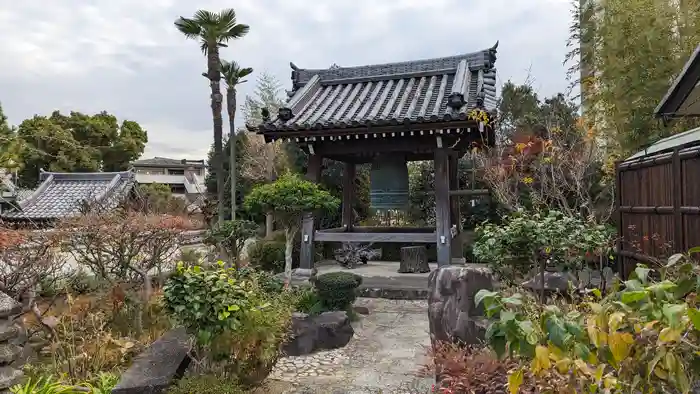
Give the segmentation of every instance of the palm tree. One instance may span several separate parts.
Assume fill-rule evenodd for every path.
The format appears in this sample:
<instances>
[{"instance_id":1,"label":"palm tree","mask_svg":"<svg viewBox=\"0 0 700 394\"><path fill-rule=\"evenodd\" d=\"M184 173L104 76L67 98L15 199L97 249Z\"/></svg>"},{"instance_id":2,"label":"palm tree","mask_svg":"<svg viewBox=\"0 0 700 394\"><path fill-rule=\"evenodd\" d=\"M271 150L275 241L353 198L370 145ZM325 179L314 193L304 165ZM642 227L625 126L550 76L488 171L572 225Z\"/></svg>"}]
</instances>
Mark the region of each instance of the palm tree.
<instances>
[{"instance_id":1,"label":"palm tree","mask_svg":"<svg viewBox=\"0 0 700 394\"><path fill-rule=\"evenodd\" d=\"M201 44L201 49L207 58L207 72L203 74L210 81L211 93L211 102L214 130L214 144L215 166L217 181L218 215L219 226L224 220L224 194L225 176L223 166L223 145L222 96L220 87L221 71L221 64L219 52L219 48L226 47L227 41L241 38L247 34L250 26L237 23L235 10L231 9L225 9L218 13L199 9L192 18L179 17L175 22L176 28L188 38L198 40Z\"/></svg>"},{"instance_id":2,"label":"palm tree","mask_svg":"<svg viewBox=\"0 0 700 394\"><path fill-rule=\"evenodd\" d=\"M247 82L243 78L253 73L253 68L242 68L234 61L229 62L221 61L221 70L227 89L226 100L227 98L227 110L229 118L230 136L229 134L230 154L230 169L229 173L231 185L231 219L234 220L236 212L236 152L235 148L236 140L236 136L234 124L236 108L236 88L238 85Z\"/></svg>"}]
</instances>

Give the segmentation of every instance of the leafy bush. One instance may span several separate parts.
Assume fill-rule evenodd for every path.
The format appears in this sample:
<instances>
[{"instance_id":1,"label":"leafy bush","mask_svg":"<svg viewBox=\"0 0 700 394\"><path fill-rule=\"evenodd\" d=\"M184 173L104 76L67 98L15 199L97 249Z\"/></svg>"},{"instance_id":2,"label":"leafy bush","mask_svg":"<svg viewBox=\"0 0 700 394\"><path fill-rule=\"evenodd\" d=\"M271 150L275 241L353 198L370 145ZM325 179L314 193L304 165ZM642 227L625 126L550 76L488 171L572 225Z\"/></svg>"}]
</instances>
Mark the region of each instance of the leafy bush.
<instances>
[{"instance_id":1,"label":"leafy bush","mask_svg":"<svg viewBox=\"0 0 700 394\"><path fill-rule=\"evenodd\" d=\"M222 373L246 385L255 385L267 376L278 359L280 346L286 338L296 300L291 293L282 292L278 282L274 289L271 275L248 269L242 270L225 268L221 261L218 266L208 270L197 266L189 268L179 266L177 272L168 282L164 290L165 307L171 316L197 338L196 356L200 358L196 366L206 373Z\"/></svg>"},{"instance_id":2,"label":"leafy bush","mask_svg":"<svg viewBox=\"0 0 700 394\"><path fill-rule=\"evenodd\" d=\"M355 292L357 288L362 282L362 277L353 273L347 272L332 272L317 276L314 281L314 285L318 295L322 303L327 310L347 310L355 300L356 296Z\"/></svg>"},{"instance_id":3,"label":"leafy bush","mask_svg":"<svg viewBox=\"0 0 700 394\"><path fill-rule=\"evenodd\" d=\"M237 383L225 378L220 378L213 375L199 375L201 376L186 377L180 380L176 386L172 387L168 390L168 394L191 394L195 393L200 394L244 394L246 391Z\"/></svg>"},{"instance_id":4,"label":"leafy bush","mask_svg":"<svg viewBox=\"0 0 700 394\"><path fill-rule=\"evenodd\" d=\"M488 223L478 227L476 231L477 236L472 249L473 254L478 260L489 264L495 273L504 281L514 283L522 279L535 268L546 262L561 269L569 269L579 267L584 261L584 257L587 252L597 255L606 254L612 243L614 230L606 226L587 222L580 218L565 215L557 211L551 210L547 213L519 211L504 218L502 226Z\"/></svg>"},{"instance_id":5,"label":"leafy bush","mask_svg":"<svg viewBox=\"0 0 700 394\"><path fill-rule=\"evenodd\" d=\"M301 288L297 290L296 311L309 314L310 315L316 315L321 313L324 311L324 307L318 294L315 289L306 287L307 288Z\"/></svg>"},{"instance_id":6,"label":"leafy bush","mask_svg":"<svg viewBox=\"0 0 700 394\"><path fill-rule=\"evenodd\" d=\"M198 343L205 345L209 344L213 338L227 330L234 330L239 327L245 311L259 306L251 304L248 295L250 289L245 281L238 281L235 268L225 268L222 261L213 269L205 269L199 266L185 267L181 264L178 265L176 273L170 277L164 288L164 299L166 310L177 322L187 328L189 332L197 338Z\"/></svg>"},{"instance_id":7,"label":"leafy bush","mask_svg":"<svg viewBox=\"0 0 700 394\"><path fill-rule=\"evenodd\" d=\"M499 356L517 355L521 366L511 372L509 379L510 391L516 393L524 375L532 374L544 382L564 383L570 393L672 392L688 393L694 377L699 373L700 321L697 294L700 290L700 269L681 255L673 255L667 265L658 272L659 280L653 280L652 270L643 266L638 266L630 279L623 283L624 287L604 297L596 289L578 304L540 305L530 296L518 294L508 296L485 290L476 293L476 304L483 303L488 317L496 318L487 331L487 341Z\"/></svg>"},{"instance_id":8,"label":"leafy bush","mask_svg":"<svg viewBox=\"0 0 700 394\"><path fill-rule=\"evenodd\" d=\"M275 273L279 273L284 271L285 257L285 243L276 241L264 240L258 240L252 245L248 252L249 263L251 266L261 270L269 271Z\"/></svg>"},{"instance_id":9,"label":"leafy bush","mask_svg":"<svg viewBox=\"0 0 700 394\"><path fill-rule=\"evenodd\" d=\"M221 246L235 263L239 265L239 258L244 245L245 241L257 235L258 227L256 223L246 220L230 220L222 223L221 225L207 231L207 233L204 239L204 243L208 245Z\"/></svg>"},{"instance_id":10,"label":"leafy bush","mask_svg":"<svg viewBox=\"0 0 700 394\"><path fill-rule=\"evenodd\" d=\"M238 277L244 279L255 280L260 289L261 290L266 293L273 294L277 294L281 292L283 288L283 282L272 274L266 271L261 271L249 268L248 266L237 270Z\"/></svg>"}]
</instances>

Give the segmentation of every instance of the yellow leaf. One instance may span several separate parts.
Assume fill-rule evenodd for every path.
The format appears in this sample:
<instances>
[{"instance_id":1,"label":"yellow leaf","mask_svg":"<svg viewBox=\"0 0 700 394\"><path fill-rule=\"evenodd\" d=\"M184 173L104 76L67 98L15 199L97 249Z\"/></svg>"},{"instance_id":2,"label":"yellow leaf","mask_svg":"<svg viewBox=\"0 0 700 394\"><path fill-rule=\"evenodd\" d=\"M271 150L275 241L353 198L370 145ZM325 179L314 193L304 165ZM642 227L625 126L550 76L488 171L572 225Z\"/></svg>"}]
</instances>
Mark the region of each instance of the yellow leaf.
<instances>
[{"instance_id":1,"label":"yellow leaf","mask_svg":"<svg viewBox=\"0 0 700 394\"><path fill-rule=\"evenodd\" d=\"M594 377L596 381L596 382L600 382L602 380L604 372L605 366L604 364L599 364L595 371Z\"/></svg>"},{"instance_id":2,"label":"yellow leaf","mask_svg":"<svg viewBox=\"0 0 700 394\"><path fill-rule=\"evenodd\" d=\"M591 376L595 372L582 360L578 359L574 361L575 366L582 372L587 375Z\"/></svg>"},{"instance_id":3,"label":"yellow leaf","mask_svg":"<svg viewBox=\"0 0 700 394\"><path fill-rule=\"evenodd\" d=\"M508 389L511 394L516 394L519 392L519 388L523 381L524 375L522 368L512 372L508 377Z\"/></svg>"},{"instance_id":4,"label":"yellow leaf","mask_svg":"<svg viewBox=\"0 0 700 394\"><path fill-rule=\"evenodd\" d=\"M663 380L667 380L668 378L668 373L659 366L657 366L654 370L654 374L659 378Z\"/></svg>"},{"instance_id":5,"label":"yellow leaf","mask_svg":"<svg viewBox=\"0 0 700 394\"><path fill-rule=\"evenodd\" d=\"M554 345L550 343L547 347L549 351L549 357L555 362L560 360L566 357L566 356L563 351Z\"/></svg>"},{"instance_id":6,"label":"yellow leaf","mask_svg":"<svg viewBox=\"0 0 700 394\"><path fill-rule=\"evenodd\" d=\"M599 331L595 322L595 318L591 316L590 315L587 319L586 326L587 331L590 341L592 342L594 346L599 347L601 345L598 339L598 331Z\"/></svg>"},{"instance_id":7,"label":"yellow leaf","mask_svg":"<svg viewBox=\"0 0 700 394\"><path fill-rule=\"evenodd\" d=\"M661 344L672 342L676 342L680 340L682 332L682 329L673 329L670 327L666 327L659 332L658 342Z\"/></svg>"},{"instance_id":8,"label":"yellow leaf","mask_svg":"<svg viewBox=\"0 0 700 394\"><path fill-rule=\"evenodd\" d=\"M650 322L646 324L645 324L644 328L645 330L649 330L653 329L654 325L655 325L659 322L656 320Z\"/></svg>"},{"instance_id":9,"label":"yellow leaf","mask_svg":"<svg viewBox=\"0 0 700 394\"><path fill-rule=\"evenodd\" d=\"M607 389L611 389L616 387L618 383L618 380L615 378L611 376L609 376L605 378L603 382L603 386Z\"/></svg>"},{"instance_id":10,"label":"yellow leaf","mask_svg":"<svg viewBox=\"0 0 700 394\"><path fill-rule=\"evenodd\" d=\"M609 346L614 359L618 363L628 357L630 353L631 349L631 345L634 341L632 334L616 332L609 335L608 340Z\"/></svg>"},{"instance_id":11,"label":"yellow leaf","mask_svg":"<svg viewBox=\"0 0 700 394\"><path fill-rule=\"evenodd\" d=\"M555 366L559 373L563 374L567 373L570 369L572 363L570 359L568 358L564 358L559 360L555 363Z\"/></svg>"},{"instance_id":12,"label":"yellow leaf","mask_svg":"<svg viewBox=\"0 0 700 394\"><path fill-rule=\"evenodd\" d=\"M609 330L612 332L613 331L617 331L625 316L624 313L620 312L616 312L616 313L611 314L608 321Z\"/></svg>"},{"instance_id":13,"label":"yellow leaf","mask_svg":"<svg viewBox=\"0 0 700 394\"><path fill-rule=\"evenodd\" d=\"M664 359L665 369L668 371L673 371L677 368L678 362L678 360L674 353L670 352L667 352Z\"/></svg>"},{"instance_id":14,"label":"yellow leaf","mask_svg":"<svg viewBox=\"0 0 700 394\"><path fill-rule=\"evenodd\" d=\"M549 350L545 347L541 345L538 345L535 350L535 357L532 361L531 366L533 373L537 374L541 371L547 370L551 367L551 363L549 357Z\"/></svg>"}]
</instances>

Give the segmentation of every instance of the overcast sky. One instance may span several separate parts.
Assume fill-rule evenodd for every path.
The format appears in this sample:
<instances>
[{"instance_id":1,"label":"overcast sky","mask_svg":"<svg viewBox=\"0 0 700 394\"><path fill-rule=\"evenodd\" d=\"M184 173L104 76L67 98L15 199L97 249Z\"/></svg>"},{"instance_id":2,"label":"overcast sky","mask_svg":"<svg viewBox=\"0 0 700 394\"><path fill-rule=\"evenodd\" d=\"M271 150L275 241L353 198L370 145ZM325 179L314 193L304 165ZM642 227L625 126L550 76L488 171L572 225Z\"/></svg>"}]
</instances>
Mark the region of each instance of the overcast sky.
<instances>
[{"instance_id":1,"label":"overcast sky","mask_svg":"<svg viewBox=\"0 0 700 394\"><path fill-rule=\"evenodd\" d=\"M570 21L570 0L326 0L239 0L234 2L218 0L96 0L6 1L0 10L0 101L11 122L16 124L35 114L45 115L56 109L92 113L105 110L120 118L137 121L148 130L149 140L144 157L205 158L212 139L208 84L201 74L206 65L197 43L185 39L172 25L177 16L191 16L198 7L214 11L234 6L240 23L251 25L250 34L223 50L222 57L255 68L256 74L265 71L277 76L286 89L290 87L290 61L303 68L322 68L335 64L347 66L456 55L488 48L499 40L497 67L499 84L509 79L522 83L530 72L539 94L548 95L567 89L566 68L563 64ZM239 90L239 103L255 84L249 82Z\"/></svg>"}]
</instances>

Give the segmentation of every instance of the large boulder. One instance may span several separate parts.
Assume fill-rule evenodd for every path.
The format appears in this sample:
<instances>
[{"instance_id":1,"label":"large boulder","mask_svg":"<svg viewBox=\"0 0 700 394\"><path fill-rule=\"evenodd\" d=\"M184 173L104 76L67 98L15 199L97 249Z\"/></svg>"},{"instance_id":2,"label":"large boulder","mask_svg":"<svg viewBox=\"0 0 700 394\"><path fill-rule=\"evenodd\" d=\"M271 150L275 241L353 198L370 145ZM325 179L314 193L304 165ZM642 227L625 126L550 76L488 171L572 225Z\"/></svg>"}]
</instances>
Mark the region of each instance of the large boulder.
<instances>
[{"instance_id":1,"label":"large boulder","mask_svg":"<svg viewBox=\"0 0 700 394\"><path fill-rule=\"evenodd\" d=\"M468 344L477 344L483 342L488 321L485 317L482 306L477 307L474 300L477 292L483 289L494 290L494 281L491 271L486 267L468 266L446 266L433 271L429 277L428 313L431 342L444 342Z\"/></svg>"},{"instance_id":2,"label":"large boulder","mask_svg":"<svg viewBox=\"0 0 700 394\"><path fill-rule=\"evenodd\" d=\"M328 350L343 347L347 344L354 335L354 331L347 313L343 311L333 311L314 316L302 313L294 313L292 320L292 326L289 340L283 345L283 352L288 356L299 356L309 354L321 350Z\"/></svg>"}]
</instances>

